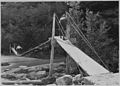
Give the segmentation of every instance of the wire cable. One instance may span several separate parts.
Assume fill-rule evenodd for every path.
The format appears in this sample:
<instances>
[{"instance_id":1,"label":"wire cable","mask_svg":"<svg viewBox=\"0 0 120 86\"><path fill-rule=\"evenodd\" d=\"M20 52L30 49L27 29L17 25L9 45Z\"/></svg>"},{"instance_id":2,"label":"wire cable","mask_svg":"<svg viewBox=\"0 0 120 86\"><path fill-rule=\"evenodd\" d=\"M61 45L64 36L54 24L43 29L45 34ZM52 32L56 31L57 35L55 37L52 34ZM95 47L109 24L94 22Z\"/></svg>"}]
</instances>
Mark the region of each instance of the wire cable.
<instances>
[{"instance_id":1,"label":"wire cable","mask_svg":"<svg viewBox=\"0 0 120 86\"><path fill-rule=\"evenodd\" d=\"M61 29L60 31L62 32L63 35L63 31L65 35L65 30L63 28L62 24L59 22L59 20L56 14L56 16L57 19L56 20L57 20L58 25L60 25L59 28ZM83 76L83 74L80 68L80 69L78 64L76 64L79 72L81 73L82 76ZM69 44L70 46L74 46L75 47L74 45L71 45L71 43L70 44L68 43L67 44ZM65 41L64 43L66 43ZM61 26L61 27L60 27ZM62 27L62 28L61 28ZM59 40L60 41L60 40ZM62 41L61 42L62 42Z\"/></svg>"},{"instance_id":2,"label":"wire cable","mask_svg":"<svg viewBox=\"0 0 120 86\"><path fill-rule=\"evenodd\" d=\"M66 33L61 23L60 21L59 23L59 19L57 15L56 16L57 19L56 19L62 30L64 34L65 37L65 33Z\"/></svg>"},{"instance_id":3,"label":"wire cable","mask_svg":"<svg viewBox=\"0 0 120 86\"><path fill-rule=\"evenodd\" d=\"M24 52L25 53L23 53L18 56L22 56L36 49L37 49L42 46L48 43L48 41L49 43L51 39L47 40L46 42L42 43L39 45L29 50Z\"/></svg>"},{"instance_id":4,"label":"wire cable","mask_svg":"<svg viewBox=\"0 0 120 86\"><path fill-rule=\"evenodd\" d=\"M91 49L96 55L107 69L109 70L108 66L106 65L98 54L91 44L88 40L84 35L82 31L81 31L77 25L74 20L68 12L65 13L70 17L74 24L74 26L71 21L71 23L75 30L78 32L79 36L83 37L82 38ZM75 28L75 26L76 26L76 27ZM76 30L76 28L77 28L77 29Z\"/></svg>"},{"instance_id":5,"label":"wire cable","mask_svg":"<svg viewBox=\"0 0 120 86\"><path fill-rule=\"evenodd\" d=\"M56 14L57 21L58 19L57 23L61 25L62 28L59 29L63 29L60 31L63 31L65 34L65 30L64 30L62 25L59 21L58 23L59 20ZM83 74L81 70L82 69L80 69L78 64L76 64L77 67L79 72L80 72L83 77ZM74 46L75 48L75 46L68 43L67 44L71 45L69 46ZM59 27L60 27L60 26L59 25ZM60 41L60 40L59 39L59 41ZM62 41L61 40L61 42L62 42ZM64 43L65 43L65 42L64 41Z\"/></svg>"},{"instance_id":6,"label":"wire cable","mask_svg":"<svg viewBox=\"0 0 120 86\"><path fill-rule=\"evenodd\" d=\"M96 55L98 58L99 56L99 58L106 68L109 70L108 68L103 61L95 50L87 39L84 35L80 29L80 33L83 35L80 36L84 36L82 38L86 39L84 40L87 44L92 50ZM72 19L74 23L77 28L78 29L80 28L78 27L73 19L72 17ZM75 26L74 29L76 29ZM70 17L71 17L71 16L70 15Z\"/></svg>"},{"instance_id":7,"label":"wire cable","mask_svg":"<svg viewBox=\"0 0 120 86\"><path fill-rule=\"evenodd\" d=\"M58 23L58 19L56 19L56 21L61 32L64 37L65 35L65 34L63 30L62 31L59 21Z\"/></svg>"}]
</instances>

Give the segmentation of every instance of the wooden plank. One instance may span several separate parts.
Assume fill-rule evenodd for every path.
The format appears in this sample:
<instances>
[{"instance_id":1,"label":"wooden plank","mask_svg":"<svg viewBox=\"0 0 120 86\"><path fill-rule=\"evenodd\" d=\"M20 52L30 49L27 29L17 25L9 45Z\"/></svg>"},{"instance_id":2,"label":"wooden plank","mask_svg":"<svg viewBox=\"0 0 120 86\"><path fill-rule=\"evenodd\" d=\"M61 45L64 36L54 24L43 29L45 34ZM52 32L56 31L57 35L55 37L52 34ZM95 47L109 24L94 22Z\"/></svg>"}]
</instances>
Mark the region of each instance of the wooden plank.
<instances>
[{"instance_id":1,"label":"wooden plank","mask_svg":"<svg viewBox=\"0 0 120 86\"><path fill-rule=\"evenodd\" d=\"M63 40L59 37L56 36L55 38L61 47L74 59L76 63L78 63L83 70L87 72L86 73L89 75L92 75L104 73L108 73L110 71L107 70L95 61L83 52L78 48L73 45L72 44L69 40Z\"/></svg>"}]
</instances>

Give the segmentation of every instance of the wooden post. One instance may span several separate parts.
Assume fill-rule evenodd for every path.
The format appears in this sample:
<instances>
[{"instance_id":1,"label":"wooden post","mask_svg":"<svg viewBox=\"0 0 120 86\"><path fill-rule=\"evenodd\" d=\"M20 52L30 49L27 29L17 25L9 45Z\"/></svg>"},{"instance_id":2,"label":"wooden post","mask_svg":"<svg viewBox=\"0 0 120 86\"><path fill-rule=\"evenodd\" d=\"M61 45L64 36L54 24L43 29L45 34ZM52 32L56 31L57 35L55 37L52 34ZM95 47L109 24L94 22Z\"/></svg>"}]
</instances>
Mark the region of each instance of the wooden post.
<instances>
[{"instance_id":1,"label":"wooden post","mask_svg":"<svg viewBox=\"0 0 120 86\"><path fill-rule=\"evenodd\" d=\"M55 14L54 12L53 19L53 23L52 32L51 45L51 52L50 61L50 65L49 76L47 77L51 77L52 76L53 66L54 53L54 44L55 40L54 42L55 30Z\"/></svg>"},{"instance_id":2,"label":"wooden post","mask_svg":"<svg viewBox=\"0 0 120 86\"><path fill-rule=\"evenodd\" d=\"M66 72L68 75L72 71L70 69L72 69L73 68L74 69L74 67L76 67L76 64L74 61L68 54L66 58ZM70 20L67 14L67 25L66 25L66 38L69 39L71 42L72 43L76 45L76 43L75 40L74 41L71 41L73 33L70 32L74 31L71 29L71 26L70 26ZM75 38L74 38L75 39ZM74 42L75 42L75 43Z\"/></svg>"},{"instance_id":3,"label":"wooden post","mask_svg":"<svg viewBox=\"0 0 120 86\"><path fill-rule=\"evenodd\" d=\"M66 11L67 17L67 23L68 21L66 29L66 34L67 40L68 38L71 42L73 44L77 46L78 46L77 39L78 38L74 39L76 38L72 36L76 34L74 33L70 33L73 32L73 31L70 26L70 20L68 16L68 13ZM81 74L82 74L82 70L80 69L78 64L76 64L76 62L72 59L71 59L69 55L66 57L66 72L69 73L71 72L70 69L71 66L74 70L75 67L79 69L80 73ZM73 38L73 41L70 40Z\"/></svg>"},{"instance_id":4,"label":"wooden post","mask_svg":"<svg viewBox=\"0 0 120 86\"><path fill-rule=\"evenodd\" d=\"M70 29L69 20L67 16L67 22L68 22L66 26L66 38L69 39L70 39ZM69 64L70 57L71 56L67 55L66 60L66 73L69 74L70 70L69 72L70 64L69 66L70 62Z\"/></svg>"}]
</instances>

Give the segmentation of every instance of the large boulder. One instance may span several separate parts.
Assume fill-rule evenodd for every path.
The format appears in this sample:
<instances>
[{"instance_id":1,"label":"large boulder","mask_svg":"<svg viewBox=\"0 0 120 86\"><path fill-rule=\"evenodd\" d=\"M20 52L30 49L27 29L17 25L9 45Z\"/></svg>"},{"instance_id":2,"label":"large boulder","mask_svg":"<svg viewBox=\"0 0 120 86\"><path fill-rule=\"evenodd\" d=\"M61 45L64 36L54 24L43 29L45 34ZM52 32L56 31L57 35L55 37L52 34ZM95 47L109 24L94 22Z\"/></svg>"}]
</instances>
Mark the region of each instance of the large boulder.
<instances>
[{"instance_id":1,"label":"large boulder","mask_svg":"<svg viewBox=\"0 0 120 86\"><path fill-rule=\"evenodd\" d=\"M84 81L85 85L99 85L103 86L101 85L108 86L119 86L119 73L103 73L105 74L101 74L90 76L84 77Z\"/></svg>"},{"instance_id":2,"label":"large boulder","mask_svg":"<svg viewBox=\"0 0 120 86\"><path fill-rule=\"evenodd\" d=\"M28 73L26 77L31 80L36 80L37 79L36 72L30 72L29 75Z\"/></svg>"},{"instance_id":3,"label":"large boulder","mask_svg":"<svg viewBox=\"0 0 120 86\"><path fill-rule=\"evenodd\" d=\"M37 72L31 72L27 75L27 79L28 78L32 80L36 79L34 80L39 79L40 79L47 76L46 71L39 71Z\"/></svg>"},{"instance_id":4,"label":"large boulder","mask_svg":"<svg viewBox=\"0 0 120 86\"><path fill-rule=\"evenodd\" d=\"M20 74L16 74L16 77L21 80L26 80L26 74L22 73Z\"/></svg>"},{"instance_id":5,"label":"large boulder","mask_svg":"<svg viewBox=\"0 0 120 86\"><path fill-rule=\"evenodd\" d=\"M46 78L42 78L42 85L53 84L56 80L56 78L54 77L44 77Z\"/></svg>"},{"instance_id":6,"label":"large boulder","mask_svg":"<svg viewBox=\"0 0 120 86\"><path fill-rule=\"evenodd\" d=\"M37 74L36 75L40 78L46 77L47 74L46 71L39 71L35 73Z\"/></svg>"},{"instance_id":7,"label":"large boulder","mask_svg":"<svg viewBox=\"0 0 120 86\"><path fill-rule=\"evenodd\" d=\"M76 85L81 85L83 80L83 78L81 74L79 74L74 77L73 78L73 83Z\"/></svg>"},{"instance_id":8,"label":"large boulder","mask_svg":"<svg viewBox=\"0 0 120 86\"><path fill-rule=\"evenodd\" d=\"M57 79L56 80L56 84L59 85L72 85L73 84L72 80L72 76L70 75L65 75Z\"/></svg>"}]
</instances>

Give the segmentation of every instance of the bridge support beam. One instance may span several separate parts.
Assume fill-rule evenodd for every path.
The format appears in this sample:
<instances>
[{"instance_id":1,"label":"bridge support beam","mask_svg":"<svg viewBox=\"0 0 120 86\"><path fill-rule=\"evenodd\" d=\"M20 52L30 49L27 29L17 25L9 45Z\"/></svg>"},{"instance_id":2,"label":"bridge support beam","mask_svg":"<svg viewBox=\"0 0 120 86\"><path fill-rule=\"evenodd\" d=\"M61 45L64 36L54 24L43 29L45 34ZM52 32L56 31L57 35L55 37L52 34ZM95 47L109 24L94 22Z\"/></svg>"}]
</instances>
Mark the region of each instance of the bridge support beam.
<instances>
[{"instance_id":1,"label":"bridge support beam","mask_svg":"<svg viewBox=\"0 0 120 86\"><path fill-rule=\"evenodd\" d=\"M55 14L54 12L53 19L53 23L52 32L51 45L51 50L50 63L50 67L49 76L47 77L51 77L52 75L53 69L53 65L54 53L54 43L55 45L54 41L55 42L54 38L55 34Z\"/></svg>"}]
</instances>

